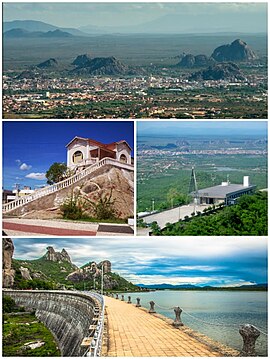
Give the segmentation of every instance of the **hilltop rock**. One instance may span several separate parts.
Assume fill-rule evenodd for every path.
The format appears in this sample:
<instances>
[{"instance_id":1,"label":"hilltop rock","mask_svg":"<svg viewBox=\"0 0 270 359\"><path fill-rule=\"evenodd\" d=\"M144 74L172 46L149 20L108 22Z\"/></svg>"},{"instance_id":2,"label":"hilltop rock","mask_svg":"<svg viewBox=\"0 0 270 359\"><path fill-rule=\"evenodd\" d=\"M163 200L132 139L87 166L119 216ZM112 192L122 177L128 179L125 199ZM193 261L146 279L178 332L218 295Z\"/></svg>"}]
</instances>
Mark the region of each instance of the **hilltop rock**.
<instances>
[{"instance_id":1,"label":"hilltop rock","mask_svg":"<svg viewBox=\"0 0 270 359\"><path fill-rule=\"evenodd\" d=\"M243 41L239 39L238 39L229 44L220 46L214 50L213 54L211 56L213 59L219 62L228 61L250 61L254 60L258 58L257 56L249 46Z\"/></svg>"},{"instance_id":2,"label":"hilltop rock","mask_svg":"<svg viewBox=\"0 0 270 359\"><path fill-rule=\"evenodd\" d=\"M14 251L14 247L13 242L11 239L7 238L3 238L2 247L2 279L3 283L2 284L4 288L9 288L13 287L15 274L15 270L12 267L12 259Z\"/></svg>"},{"instance_id":3,"label":"hilltop rock","mask_svg":"<svg viewBox=\"0 0 270 359\"><path fill-rule=\"evenodd\" d=\"M208 80L242 80L245 78L237 65L233 63L223 63L219 64L216 64L212 66L205 70L196 72L191 75L189 79L189 80L193 81Z\"/></svg>"},{"instance_id":4,"label":"hilltop rock","mask_svg":"<svg viewBox=\"0 0 270 359\"><path fill-rule=\"evenodd\" d=\"M70 257L64 248L61 252L56 252L53 247L49 246L48 248L47 246L47 252L44 257L46 260L60 263L65 261L71 263L72 263Z\"/></svg>"},{"instance_id":5,"label":"hilltop rock","mask_svg":"<svg viewBox=\"0 0 270 359\"><path fill-rule=\"evenodd\" d=\"M91 61L92 60L88 54L81 54L83 55L78 55L74 61L73 60L72 65L74 65L80 68L82 67L86 67L89 66L89 65Z\"/></svg>"},{"instance_id":6,"label":"hilltop rock","mask_svg":"<svg viewBox=\"0 0 270 359\"><path fill-rule=\"evenodd\" d=\"M25 268L21 266L19 269L22 277L25 280L32 280L32 277L31 276L28 268Z\"/></svg>"},{"instance_id":7,"label":"hilltop rock","mask_svg":"<svg viewBox=\"0 0 270 359\"><path fill-rule=\"evenodd\" d=\"M85 181L82 186L78 186L74 188L74 193L80 194L84 198L96 203L101 199L107 197L111 195L111 200L114 201L114 209L116 210L116 214L118 218L125 218L129 217L133 215L133 201L134 189L133 174L127 171L113 167L109 171L108 173L102 174L92 179ZM95 216L94 210L90 206L86 213L90 216Z\"/></svg>"},{"instance_id":8,"label":"hilltop rock","mask_svg":"<svg viewBox=\"0 0 270 359\"><path fill-rule=\"evenodd\" d=\"M215 62L213 58L210 58L205 55L202 54L198 55L195 56L191 54L186 54L176 66L182 67L184 68L203 67L209 66Z\"/></svg>"},{"instance_id":9,"label":"hilltop rock","mask_svg":"<svg viewBox=\"0 0 270 359\"><path fill-rule=\"evenodd\" d=\"M42 69L47 69L54 68L58 66L58 63L56 59L52 58L49 59L37 65L37 68Z\"/></svg>"},{"instance_id":10,"label":"hilltop rock","mask_svg":"<svg viewBox=\"0 0 270 359\"><path fill-rule=\"evenodd\" d=\"M94 58L86 63L86 65L77 68L71 71L71 73L78 75L121 75L128 74L130 70L129 71L129 67L125 65L118 60L114 57L102 57L98 58Z\"/></svg>"}]
</instances>

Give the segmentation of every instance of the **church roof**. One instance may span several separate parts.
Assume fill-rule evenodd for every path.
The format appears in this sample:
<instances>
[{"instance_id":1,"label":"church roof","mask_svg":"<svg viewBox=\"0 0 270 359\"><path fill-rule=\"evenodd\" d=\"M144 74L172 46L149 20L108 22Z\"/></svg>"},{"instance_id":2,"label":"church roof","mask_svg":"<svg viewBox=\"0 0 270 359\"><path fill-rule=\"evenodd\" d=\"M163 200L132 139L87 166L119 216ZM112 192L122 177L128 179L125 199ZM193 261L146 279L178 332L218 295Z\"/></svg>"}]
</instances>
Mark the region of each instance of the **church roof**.
<instances>
[{"instance_id":1,"label":"church roof","mask_svg":"<svg viewBox=\"0 0 270 359\"><path fill-rule=\"evenodd\" d=\"M129 144L125 140L121 140L116 142L108 143L110 144L105 144L95 140L87 138L79 137L80 136L76 136L65 146L67 147L76 140L82 140L88 142L89 144L93 144L101 148L103 148L109 150L114 150L117 144L125 143L129 148L131 150L132 150Z\"/></svg>"}]
</instances>

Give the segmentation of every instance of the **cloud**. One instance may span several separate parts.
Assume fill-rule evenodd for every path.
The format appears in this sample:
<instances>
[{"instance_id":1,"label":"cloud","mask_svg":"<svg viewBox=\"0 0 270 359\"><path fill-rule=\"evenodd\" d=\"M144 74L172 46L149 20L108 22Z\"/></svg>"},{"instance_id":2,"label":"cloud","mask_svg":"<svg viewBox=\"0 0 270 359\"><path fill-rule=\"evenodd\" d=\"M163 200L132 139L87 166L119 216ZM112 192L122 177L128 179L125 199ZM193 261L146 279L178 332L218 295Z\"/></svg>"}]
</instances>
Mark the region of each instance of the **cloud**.
<instances>
[{"instance_id":1,"label":"cloud","mask_svg":"<svg viewBox=\"0 0 270 359\"><path fill-rule=\"evenodd\" d=\"M30 165L25 164L27 163L22 163L20 166L20 170L24 170L22 171L27 170L28 170L32 168L32 166Z\"/></svg>"},{"instance_id":2,"label":"cloud","mask_svg":"<svg viewBox=\"0 0 270 359\"><path fill-rule=\"evenodd\" d=\"M20 159L16 159L15 161L19 166L21 164L21 160Z\"/></svg>"},{"instance_id":3,"label":"cloud","mask_svg":"<svg viewBox=\"0 0 270 359\"><path fill-rule=\"evenodd\" d=\"M93 239L80 238L22 239L14 241L15 249L14 257L20 259L30 259L38 258L45 254L47 246L52 246L58 251L65 247L71 257L74 264L81 266L88 262L93 260L97 262L107 259L111 261L113 270L134 283L154 284L158 283L210 285L223 286L246 284L251 282L262 283L267 281L267 238L231 238L225 237L217 238L189 238L163 238L159 239L151 238L108 238L97 242Z\"/></svg>"},{"instance_id":4,"label":"cloud","mask_svg":"<svg viewBox=\"0 0 270 359\"><path fill-rule=\"evenodd\" d=\"M38 180L45 180L46 178L46 177L45 173L36 173L32 172L32 173L26 175L25 177L28 178Z\"/></svg>"}]
</instances>

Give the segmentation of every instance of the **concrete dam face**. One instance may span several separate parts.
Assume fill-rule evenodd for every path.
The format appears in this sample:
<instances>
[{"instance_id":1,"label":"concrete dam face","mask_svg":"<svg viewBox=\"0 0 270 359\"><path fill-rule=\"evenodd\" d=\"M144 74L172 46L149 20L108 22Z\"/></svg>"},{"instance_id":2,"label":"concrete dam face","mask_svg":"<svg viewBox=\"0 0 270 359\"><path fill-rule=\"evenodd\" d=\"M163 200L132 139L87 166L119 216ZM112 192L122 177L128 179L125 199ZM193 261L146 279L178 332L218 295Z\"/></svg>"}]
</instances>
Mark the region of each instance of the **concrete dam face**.
<instances>
[{"instance_id":1,"label":"concrete dam face","mask_svg":"<svg viewBox=\"0 0 270 359\"><path fill-rule=\"evenodd\" d=\"M14 299L17 305L22 306L27 310L35 310L36 317L45 324L48 329L52 332L56 340L62 356L83 356L88 348L81 346L82 342L85 337L89 337L89 329L93 322L93 318L97 316L97 311L100 315L102 311L102 304L99 299L98 295L89 293L80 293L68 291L45 291L11 290L4 290L3 294L9 296Z\"/></svg>"}]
</instances>

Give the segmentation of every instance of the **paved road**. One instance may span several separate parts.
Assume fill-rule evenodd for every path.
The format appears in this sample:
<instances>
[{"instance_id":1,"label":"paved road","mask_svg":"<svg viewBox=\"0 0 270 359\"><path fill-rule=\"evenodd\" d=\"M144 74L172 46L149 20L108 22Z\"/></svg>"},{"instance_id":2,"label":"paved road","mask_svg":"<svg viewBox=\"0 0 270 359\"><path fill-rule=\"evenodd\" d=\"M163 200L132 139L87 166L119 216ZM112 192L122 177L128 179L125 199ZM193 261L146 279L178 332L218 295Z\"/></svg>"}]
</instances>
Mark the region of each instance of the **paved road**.
<instances>
[{"instance_id":1,"label":"paved road","mask_svg":"<svg viewBox=\"0 0 270 359\"><path fill-rule=\"evenodd\" d=\"M179 221L179 219L184 219L185 216L191 216L191 213L195 212L194 211L194 205L186 205L167 210L162 212L149 215L150 216L143 217L144 222L148 224L152 223L152 222L156 221L161 229L165 227L167 223L175 223ZM204 208L209 207L209 205L205 206L199 205L196 206L196 211L198 211L202 212Z\"/></svg>"},{"instance_id":2,"label":"paved road","mask_svg":"<svg viewBox=\"0 0 270 359\"><path fill-rule=\"evenodd\" d=\"M15 236L30 235L37 234L49 236L55 235L56 236L109 236L116 235L120 236L133 235L133 230L129 225L109 224L87 223L77 223L65 221L57 220L37 220L29 219L11 218L7 218L3 220L3 229L8 236Z\"/></svg>"},{"instance_id":3,"label":"paved road","mask_svg":"<svg viewBox=\"0 0 270 359\"><path fill-rule=\"evenodd\" d=\"M112 357L150 357L148 356L157 357L188 357L192 356L201 357L219 357L223 356L219 349L210 347L207 343L203 343L187 334L188 328L176 329L169 322L169 320L165 320L150 314L144 309L134 307L136 306L110 297L105 297L106 310L108 322L108 329L109 347L107 356ZM236 352L232 350L231 356L235 355Z\"/></svg>"}]
</instances>

